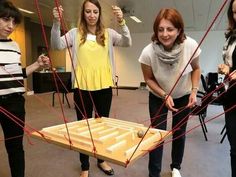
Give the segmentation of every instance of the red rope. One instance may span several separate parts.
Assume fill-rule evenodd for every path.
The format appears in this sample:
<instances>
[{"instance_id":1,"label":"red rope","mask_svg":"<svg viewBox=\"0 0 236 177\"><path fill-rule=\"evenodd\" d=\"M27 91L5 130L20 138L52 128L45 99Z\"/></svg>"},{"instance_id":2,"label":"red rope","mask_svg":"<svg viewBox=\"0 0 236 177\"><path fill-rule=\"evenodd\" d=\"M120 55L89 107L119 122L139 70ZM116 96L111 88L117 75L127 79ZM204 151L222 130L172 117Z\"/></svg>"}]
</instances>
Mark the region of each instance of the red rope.
<instances>
[{"instance_id":1,"label":"red rope","mask_svg":"<svg viewBox=\"0 0 236 177\"><path fill-rule=\"evenodd\" d=\"M90 135L93 146L94 152L96 152L96 148L95 145L91 131L90 125L88 120L87 120L88 118L85 107L81 92L78 88L80 98L84 112L85 117L88 127L88 128ZM77 83L78 87L79 87L78 80L76 75L74 63L73 64L71 50L68 49L70 48L68 42L66 35L65 35L64 35L66 43L70 58L72 65L72 69L74 73L76 83ZM62 30L64 33L65 34L66 28L65 30L64 19L63 20L62 16L59 10L59 2L58 0L54 0L56 6L59 13L59 18L62 26ZM97 113L95 105L90 92L89 91L89 95L93 105L95 112L96 113ZM79 108L77 104L75 102L75 107L76 105L79 111Z\"/></svg>"},{"instance_id":2,"label":"red rope","mask_svg":"<svg viewBox=\"0 0 236 177\"><path fill-rule=\"evenodd\" d=\"M192 117L188 117L198 108L195 108L186 116L174 127L162 138L160 139L163 139L167 137L171 134L177 130L188 121ZM213 99L207 104L202 107L198 111L197 110L195 114L197 114L207 107L207 106L223 95L225 93L221 93L219 96ZM230 111L236 107L236 105L234 105L234 106L230 108L216 116L212 118L207 121L203 121L206 123L219 117L229 111ZM188 131L165 143L166 144L173 141L190 132L196 128L197 128L202 125L200 124L199 124ZM214 93L219 89L220 89L220 86L214 90L205 96L205 97L202 102L202 105L206 100L206 99ZM149 152L162 145L160 145L160 144L155 147L151 149L148 150ZM227 89L229 89L235 85L236 83L234 83ZM223 82L228 82L228 78L229 79L231 75L230 76ZM164 121L160 123L160 124L164 122ZM159 140L160 142L163 140ZM224 83L220 84L223 85L223 84ZM233 74L232 72L231 74Z\"/></svg>"},{"instance_id":3,"label":"red rope","mask_svg":"<svg viewBox=\"0 0 236 177\"><path fill-rule=\"evenodd\" d=\"M192 131L197 128L201 126L201 123L193 127L184 133L176 137L171 140L167 141L162 144L158 144L158 145L153 148L147 150L143 150L149 152L165 144L167 144L183 136L184 136ZM163 137L158 140L159 143L161 142L167 137L188 121L190 118L188 119L188 116L192 114L191 112L189 115L188 115L181 121L171 130ZM203 122L205 123L209 122L217 118L218 118L228 112L231 111L236 108L236 104L221 113ZM221 93L219 96L211 100L209 103L210 104L216 100L214 99L216 99L223 95L225 93ZM205 108L205 107L209 105L207 104L204 106L195 113L196 114L197 114ZM229 89L235 85L236 83L234 83L227 89ZM208 97L212 95L211 93L207 95L205 96ZM214 92L220 88L218 88L213 91ZM227 79L224 81L227 82ZM193 108L193 110L192 112L195 110ZM228 80L230 78L229 76ZM233 74L232 72L231 74ZM184 121L185 120L187 121Z\"/></svg>"},{"instance_id":4,"label":"red rope","mask_svg":"<svg viewBox=\"0 0 236 177\"><path fill-rule=\"evenodd\" d=\"M81 99L82 106L84 113L84 118L88 118L85 107L81 92L79 88L79 84L75 69L74 63L72 59L71 49L70 48L67 37L68 36L64 35L65 40L66 44L69 54L72 66L72 70L74 74L76 83L78 87L79 91L80 101ZM58 0L56 0L54 1L57 9L59 13L59 18L62 28L63 35L64 33L65 35L67 30L68 32L68 30L65 26L65 22L63 18L61 12L60 14L59 8L60 4ZM98 114L96 110L96 106L95 105L92 97L90 91L89 94L91 101L93 105L94 111L95 109L95 113L99 118L100 116ZM75 104L78 110L79 108L78 106L75 102ZM77 54L77 53L75 53L75 55L78 59ZM82 112L81 110L80 112Z\"/></svg>"},{"instance_id":5,"label":"red rope","mask_svg":"<svg viewBox=\"0 0 236 177\"><path fill-rule=\"evenodd\" d=\"M156 148L160 147L162 145L170 143L175 140L189 133L195 129L201 126L201 124L197 124L199 125L193 127L184 133L171 140L167 141L162 144L159 144L154 148L150 150L149 151L149 152L155 149ZM213 117L206 121L203 121L206 123L211 121L217 118L218 118L226 113L231 111L236 108L236 104L226 110L224 112L217 115Z\"/></svg>"},{"instance_id":6,"label":"red rope","mask_svg":"<svg viewBox=\"0 0 236 177\"><path fill-rule=\"evenodd\" d=\"M52 75L53 73L53 78L55 86L56 86L56 91L57 89L58 95L57 93L59 101L61 110L62 111L63 119L66 129L68 137L68 142L69 140L70 146L72 144L69 131L68 129L67 122L65 116L64 110L63 108L61 99L59 95L59 90L58 83L56 81L55 71L53 69ZM34 0L37 11L41 26L41 27L43 38L48 52L49 50L49 46L47 40L46 33L44 27L44 25L42 17L39 6L38 1L39 0ZM51 58L49 57L51 64L52 64Z\"/></svg>"},{"instance_id":7,"label":"red rope","mask_svg":"<svg viewBox=\"0 0 236 177\"><path fill-rule=\"evenodd\" d=\"M41 133L29 125L13 114L1 106L0 107L0 112L1 112L8 118L18 125L18 126L22 128L24 132L25 132L29 135L30 135L32 131L38 132L40 135ZM11 137L7 139L4 140L7 140L14 139L19 137L21 136L17 136L15 137ZM30 144L32 144L31 142Z\"/></svg>"},{"instance_id":8,"label":"red rope","mask_svg":"<svg viewBox=\"0 0 236 177\"><path fill-rule=\"evenodd\" d=\"M208 34L210 30L214 24L216 20L220 14L226 4L228 0L225 0L223 4L221 6L219 10L214 18L212 22L208 28L206 32L199 43L197 47L190 58L189 62L186 65L176 82L172 88L170 92L167 96L165 100L157 112L156 116L157 115L158 115L163 108L165 104L166 101L171 93L172 93L180 79L186 69L192 60L197 51L205 39ZM132 161L131 160L133 157L135 153L139 147L144 138L149 130L151 126L152 122L151 123L138 144L133 153L129 159L128 161Z\"/></svg>"},{"instance_id":9,"label":"red rope","mask_svg":"<svg viewBox=\"0 0 236 177\"><path fill-rule=\"evenodd\" d=\"M196 49L193 55L194 57L194 55L201 44L207 35L210 29L214 23L212 23L210 27L209 27L207 32L204 36L200 43L199 44L198 48ZM226 4L227 0L226 0L222 7L218 13L214 20L216 20L218 16L219 15L221 10L222 10L224 5ZM191 62L192 58L192 56L188 64L187 65ZM126 161L129 162L130 162L131 158L128 160ZM48 45L46 41L46 45L48 49ZM170 91L172 92L174 88ZM185 70L187 66L186 66L184 70ZM177 83L173 86L175 87L175 86ZM179 78L177 81L178 83ZM231 107L233 108L236 106ZM183 70L182 74L184 72ZM144 137L146 134L145 132L145 134ZM95 148L94 150L96 150ZM150 129L150 126L149 127Z\"/></svg>"}]
</instances>

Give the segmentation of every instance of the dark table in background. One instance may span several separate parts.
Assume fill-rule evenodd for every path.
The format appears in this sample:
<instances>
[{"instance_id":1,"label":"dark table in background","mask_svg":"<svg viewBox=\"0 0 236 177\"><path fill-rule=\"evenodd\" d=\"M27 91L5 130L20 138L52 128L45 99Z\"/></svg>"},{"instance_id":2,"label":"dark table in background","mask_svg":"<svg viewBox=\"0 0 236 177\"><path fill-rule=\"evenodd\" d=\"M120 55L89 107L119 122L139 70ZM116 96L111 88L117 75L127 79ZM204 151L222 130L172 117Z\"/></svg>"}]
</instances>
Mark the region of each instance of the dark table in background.
<instances>
[{"instance_id":1,"label":"dark table in background","mask_svg":"<svg viewBox=\"0 0 236 177\"><path fill-rule=\"evenodd\" d=\"M54 83L54 81L52 72L34 72L33 75L33 87L34 93L40 93L56 91L55 81ZM56 75L57 84L58 82L59 91L62 92L66 92L64 87L62 86L64 85L65 85L67 89L71 90L71 72L57 72L58 78ZM61 84L60 79L63 83L63 85Z\"/></svg>"}]
</instances>

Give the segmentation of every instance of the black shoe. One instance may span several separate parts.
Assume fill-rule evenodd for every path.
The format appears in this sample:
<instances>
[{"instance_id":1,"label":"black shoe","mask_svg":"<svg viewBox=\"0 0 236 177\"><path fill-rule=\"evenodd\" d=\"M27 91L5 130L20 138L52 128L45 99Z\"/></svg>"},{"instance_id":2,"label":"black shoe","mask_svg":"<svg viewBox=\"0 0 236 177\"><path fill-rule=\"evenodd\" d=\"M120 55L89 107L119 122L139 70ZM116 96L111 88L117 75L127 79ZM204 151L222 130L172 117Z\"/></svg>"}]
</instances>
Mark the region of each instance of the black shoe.
<instances>
[{"instance_id":1,"label":"black shoe","mask_svg":"<svg viewBox=\"0 0 236 177\"><path fill-rule=\"evenodd\" d=\"M97 163L98 168L102 171L107 175L112 176L110 175L114 175L114 170L111 168L110 170L106 170L101 167L100 163Z\"/></svg>"}]
</instances>

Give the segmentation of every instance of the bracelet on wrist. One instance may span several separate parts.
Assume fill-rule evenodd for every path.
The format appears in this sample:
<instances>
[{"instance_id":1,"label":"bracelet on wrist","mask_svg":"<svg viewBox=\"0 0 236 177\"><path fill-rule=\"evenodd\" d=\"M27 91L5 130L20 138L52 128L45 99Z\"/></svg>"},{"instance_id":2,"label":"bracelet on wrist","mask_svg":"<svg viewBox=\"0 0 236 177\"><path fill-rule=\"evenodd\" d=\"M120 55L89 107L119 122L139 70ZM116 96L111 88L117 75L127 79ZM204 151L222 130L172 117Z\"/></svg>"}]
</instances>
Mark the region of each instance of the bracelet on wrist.
<instances>
[{"instance_id":1,"label":"bracelet on wrist","mask_svg":"<svg viewBox=\"0 0 236 177\"><path fill-rule=\"evenodd\" d=\"M160 97L164 100L165 100L167 96L167 94L165 93Z\"/></svg>"},{"instance_id":2,"label":"bracelet on wrist","mask_svg":"<svg viewBox=\"0 0 236 177\"><path fill-rule=\"evenodd\" d=\"M197 87L192 87L192 91L198 91L200 89Z\"/></svg>"}]
</instances>

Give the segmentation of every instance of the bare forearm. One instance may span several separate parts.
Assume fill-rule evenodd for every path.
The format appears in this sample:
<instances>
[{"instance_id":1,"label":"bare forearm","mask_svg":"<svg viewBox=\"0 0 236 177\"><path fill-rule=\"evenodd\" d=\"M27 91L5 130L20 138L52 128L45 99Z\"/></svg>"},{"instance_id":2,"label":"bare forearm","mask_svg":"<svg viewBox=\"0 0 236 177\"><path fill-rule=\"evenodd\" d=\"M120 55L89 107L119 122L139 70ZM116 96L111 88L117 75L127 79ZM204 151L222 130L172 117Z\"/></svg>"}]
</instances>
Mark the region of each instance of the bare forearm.
<instances>
[{"instance_id":1,"label":"bare forearm","mask_svg":"<svg viewBox=\"0 0 236 177\"><path fill-rule=\"evenodd\" d=\"M199 83L201 75L201 71L199 63L199 57L195 58L192 62L191 65L193 69L192 74L191 72L192 87L193 89L197 89L197 91L199 87Z\"/></svg>"},{"instance_id":2,"label":"bare forearm","mask_svg":"<svg viewBox=\"0 0 236 177\"><path fill-rule=\"evenodd\" d=\"M36 70L40 68L41 67L49 67L50 65L50 61L48 57L43 54L39 56L37 60L38 61L36 61L32 64L26 67L26 74L27 76L34 72Z\"/></svg>"},{"instance_id":3,"label":"bare forearm","mask_svg":"<svg viewBox=\"0 0 236 177\"><path fill-rule=\"evenodd\" d=\"M193 90L195 88L199 88L199 85L201 73L200 68L196 68L198 69L193 70L191 74L192 86Z\"/></svg>"},{"instance_id":4,"label":"bare forearm","mask_svg":"<svg viewBox=\"0 0 236 177\"><path fill-rule=\"evenodd\" d=\"M147 80L146 81L146 82L149 88L153 91L158 95L161 97L162 97L166 94L165 90L163 90L155 80L149 79Z\"/></svg>"},{"instance_id":5,"label":"bare forearm","mask_svg":"<svg viewBox=\"0 0 236 177\"><path fill-rule=\"evenodd\" d=\"M166 94L164 90L160 87L153 74L152 69L150 66L143 64L141 64L142 72L143 70L144 79L149 88L153 91L158 95L161 97L162 97Z\"/></svg>"},{"instance_id":6,"label":"bare forearm","mask_svg":"<svg viewBox=\"0 0 236 177\"><path fill-rule=\"evenodd\" d=\"M36 70L41 67L40 66L40 65L37 61L32 64L26 67L26 74L27 76L31 74Z\"/></svg>"}]
</instances>

